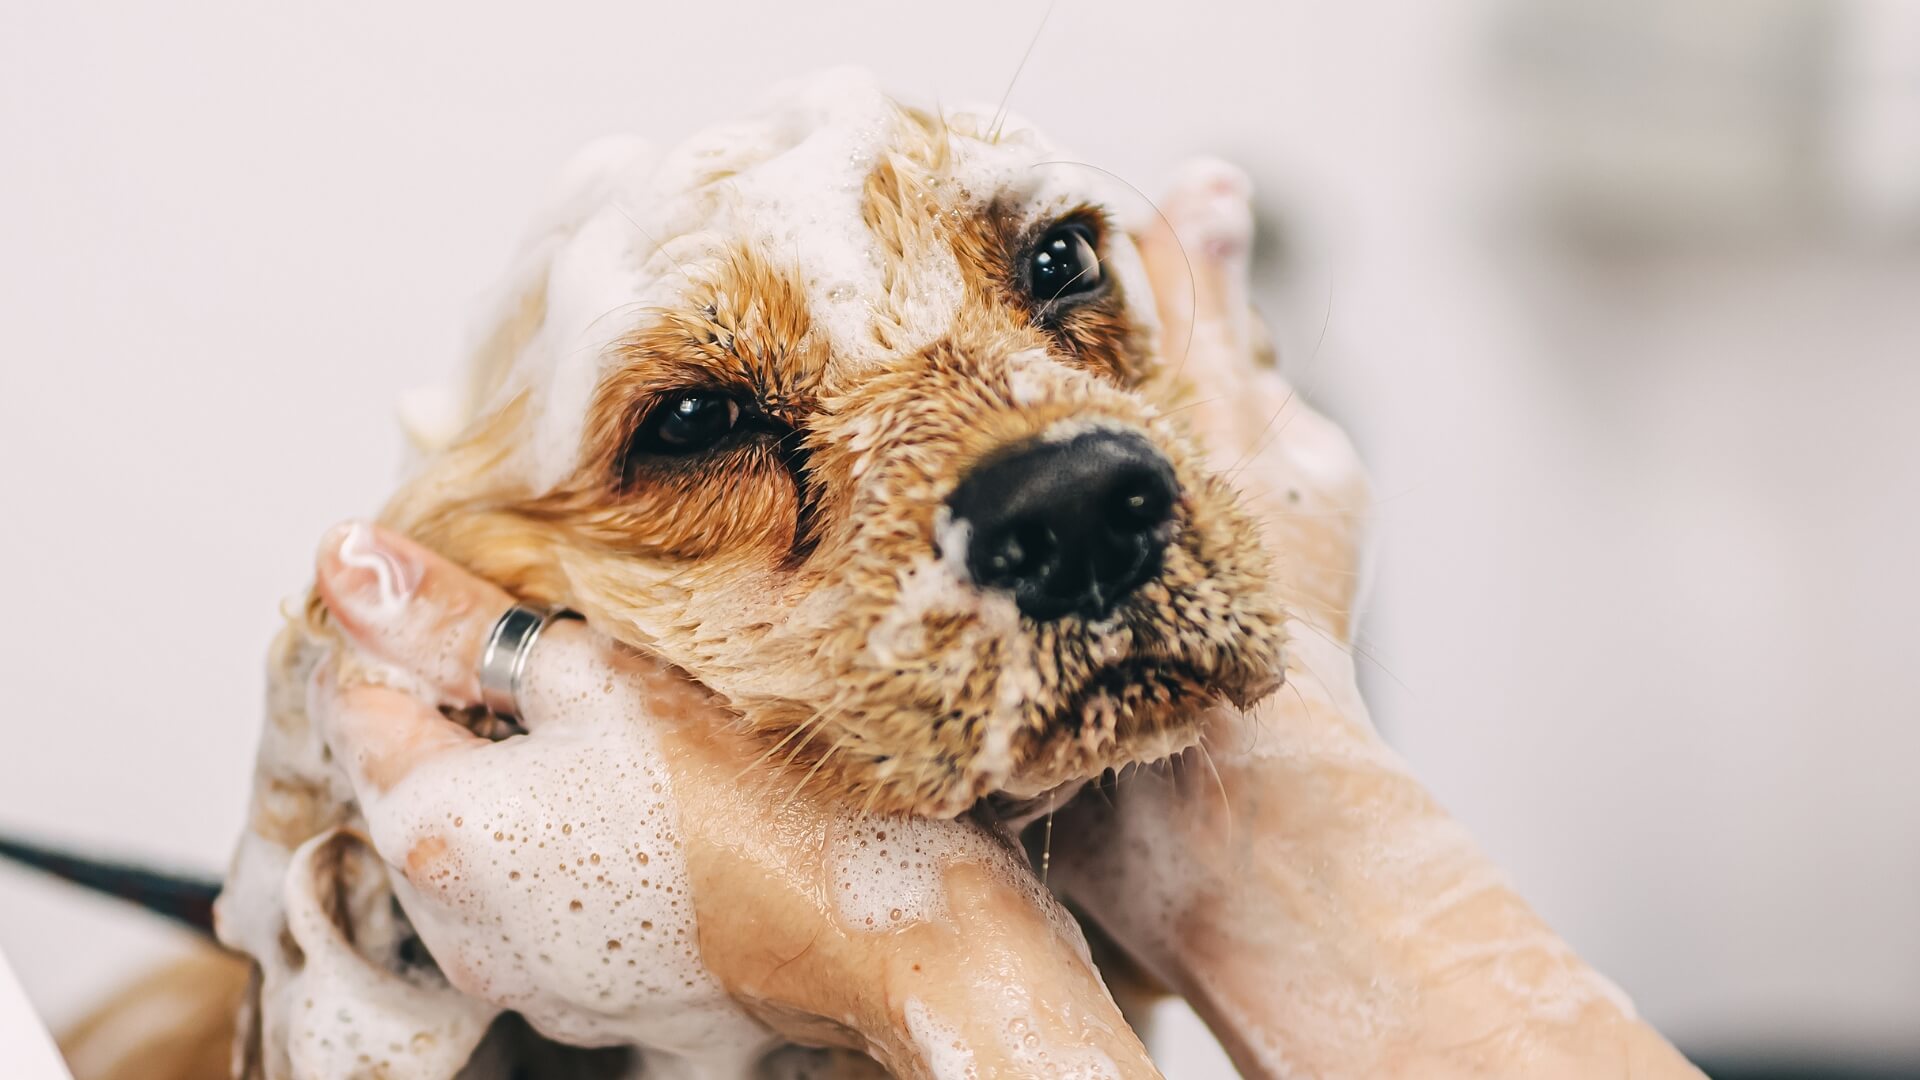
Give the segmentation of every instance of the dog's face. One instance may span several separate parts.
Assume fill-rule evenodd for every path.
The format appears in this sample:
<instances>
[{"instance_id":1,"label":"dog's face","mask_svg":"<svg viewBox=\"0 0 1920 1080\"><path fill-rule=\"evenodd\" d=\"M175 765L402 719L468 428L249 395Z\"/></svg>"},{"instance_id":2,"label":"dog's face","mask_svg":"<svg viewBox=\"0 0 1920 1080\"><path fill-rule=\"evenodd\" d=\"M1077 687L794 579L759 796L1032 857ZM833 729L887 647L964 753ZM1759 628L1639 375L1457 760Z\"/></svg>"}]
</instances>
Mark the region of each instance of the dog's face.
<instances>
[{"instance_id":1,"label":"dog's face","mask_svg":"<svg viewBox=\"0 0 1920 1080\"><path fill-rule=\"evenodd\" d=\"M837 74L793 91L763 120L709 132L659 160L603 148L576 172L556 226L533 245L529 269L481 357L475 418L393 501L390 521L526 598L571 606L614 637L665 656L726 697L770 748L767 767L811 771L876 808L952 815L991 791L1023 795L1190 745L1199 712L1223 699L1244 707L1278 683L1281 625L1252 521L1168 415L1148 289L1129 241L1110 216L1102 172L1061 160L1029 130L1000 130L983 114L924 115L895 105L862 79Z\"/></svg>"}]
</instances>

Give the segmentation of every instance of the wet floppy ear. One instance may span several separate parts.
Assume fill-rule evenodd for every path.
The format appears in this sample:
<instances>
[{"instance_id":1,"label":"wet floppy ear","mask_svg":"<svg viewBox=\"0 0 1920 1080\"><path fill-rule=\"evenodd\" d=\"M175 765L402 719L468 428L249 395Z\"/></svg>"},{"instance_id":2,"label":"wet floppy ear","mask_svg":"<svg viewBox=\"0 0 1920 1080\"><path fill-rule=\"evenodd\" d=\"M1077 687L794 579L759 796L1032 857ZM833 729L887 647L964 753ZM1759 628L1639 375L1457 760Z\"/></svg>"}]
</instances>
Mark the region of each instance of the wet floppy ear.
<instances>
[{"instance_id":1,"label":"wet floppy ear","mask_svg":"<svg viewBox=\"0 0 1920 1080\"><path fill-rule=\"evenodd\" d=\"M400 405L401 424L414 448L424 455L444 449L496 399L516 362L546 318L548 282L557 255L595 213L604 208L622 183L630 181L655 156L651 145L635 136L613 136L596 141L578 152L562 171L524 237L507 273L484 307L474 333L465 385L430 386L405 394Z\"/></svg>"}]
</instances>

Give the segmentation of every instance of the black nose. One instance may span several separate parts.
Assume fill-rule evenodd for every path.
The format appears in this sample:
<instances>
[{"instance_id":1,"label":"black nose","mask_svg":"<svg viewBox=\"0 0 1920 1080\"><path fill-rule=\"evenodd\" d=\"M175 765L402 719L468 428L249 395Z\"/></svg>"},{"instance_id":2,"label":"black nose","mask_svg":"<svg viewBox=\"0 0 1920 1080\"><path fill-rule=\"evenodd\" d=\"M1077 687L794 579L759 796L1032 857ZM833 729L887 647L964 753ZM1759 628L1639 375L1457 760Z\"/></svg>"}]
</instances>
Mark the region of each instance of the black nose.
<instances>
[{"instance_id":1,"label":"black nose","mask_svg":"<svg viewBox=\"0 0 1920 1080\"><path fill-rule=\"evenodd\" d=\"M1170 534L1178 488L1171 465L1152 445L1139 436L1097 431L1059 442L1026 443L996 454L974 468L948 498L951 514L970 525L967 564L976 584L1011 591L1024 615L1045 622L1071 613L1099 619L1158 571Z\"/></svg>"}]
</instances>

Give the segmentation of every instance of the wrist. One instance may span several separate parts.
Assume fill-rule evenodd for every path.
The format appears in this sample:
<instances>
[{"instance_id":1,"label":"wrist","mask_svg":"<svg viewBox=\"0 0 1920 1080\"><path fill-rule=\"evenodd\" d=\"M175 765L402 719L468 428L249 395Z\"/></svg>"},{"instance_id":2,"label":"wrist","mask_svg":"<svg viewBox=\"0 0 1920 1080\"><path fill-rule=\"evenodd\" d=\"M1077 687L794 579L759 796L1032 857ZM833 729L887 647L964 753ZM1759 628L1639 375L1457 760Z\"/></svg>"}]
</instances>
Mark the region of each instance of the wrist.
<instances>
[{"instance_id":1,"label":"wrist","mask_svg":"<svg viewBox=\"0 0 1920 1080\"><path fill-rule=\"evenodd\" d=\"M1195 1005L1248 1074L1445 1078L1494 1075L1613 1076L1631 1060L1636 1075L1697 1076L1696 1072L1634 1014L1624 995L1581 961L1516 893L1502 873L1374 734L1361 712L1344 711L1312 720L1275 714L1293 702L1264 714L1266 746L1219 765L1221 799L1176 799L1134 810L1122 803L1122 830L1176 828L1184 895L1160 940L1157 968Z\"/></svg>"}]
</instances>

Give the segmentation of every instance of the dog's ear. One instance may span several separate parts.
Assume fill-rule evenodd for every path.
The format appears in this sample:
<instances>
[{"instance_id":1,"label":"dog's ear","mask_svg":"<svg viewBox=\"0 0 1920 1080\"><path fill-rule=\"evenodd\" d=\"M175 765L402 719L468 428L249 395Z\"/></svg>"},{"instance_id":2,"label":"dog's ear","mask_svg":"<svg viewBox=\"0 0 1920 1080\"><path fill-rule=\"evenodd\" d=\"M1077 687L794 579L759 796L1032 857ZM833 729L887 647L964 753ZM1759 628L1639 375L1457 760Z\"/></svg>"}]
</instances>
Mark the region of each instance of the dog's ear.
<instances>
[{"instance_id":1,"label":"dog's ear","mask_svg":"<svg viewBox=\"0 0 1920 1080\"><path fill-rule=\"evenodd\" d=\"M428 454L444 448L495 400L518 359L540 327L546 315L548 282L554 259L588 219L605 207L622 183L628 182L655 157L647 141L631 136L614 136L595 141L576 154L564 169L522 241L508 273L484 307L473 338L464 386L426 386L405 394L400 404L400 421L415 449Z\"/></svg>"}]
</instances>

